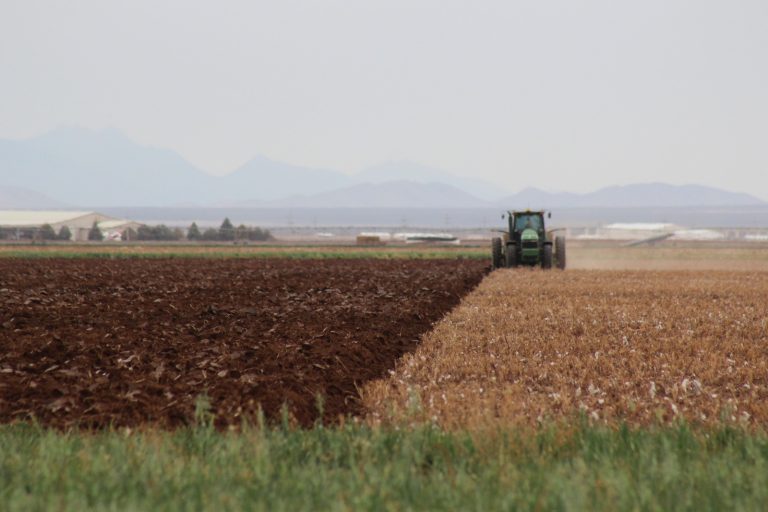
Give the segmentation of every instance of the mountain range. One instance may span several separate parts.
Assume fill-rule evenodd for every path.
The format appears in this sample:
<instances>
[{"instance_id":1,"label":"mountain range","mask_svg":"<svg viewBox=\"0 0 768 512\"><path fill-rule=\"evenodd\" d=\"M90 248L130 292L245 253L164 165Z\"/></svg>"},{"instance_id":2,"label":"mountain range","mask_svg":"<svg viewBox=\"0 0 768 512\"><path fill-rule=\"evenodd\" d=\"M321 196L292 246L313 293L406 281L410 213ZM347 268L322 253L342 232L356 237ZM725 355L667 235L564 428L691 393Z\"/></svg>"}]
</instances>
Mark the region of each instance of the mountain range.
<instances>
[{"instance_id":1,"label":"mountain range","mask_svg":"<svg viewBox=\"0 0 768 512\"><path fill-rule=\"evenodd\" d=\"M0 209L37 209L41 210L50 209L65 209L70 206L65 203L59 202L43 194L27 189L0 185Z\"/></svg>"},{"instance_id":2,"label":"mountain range","mask_svg":"<svg viewBox=\"0 0 768 512\"><path fill-rule=\"evenodd\" d=\"M236 206L240 207L451 208L513 207L526 208L718 206L764 205L762 200L750 195L697 185L639 184L604 188L587 194L554 193L530 187L514 194L498 185L484 180L459 176L412 162L390 162L365 169L353 175L327 169L310 168L274 161L259 155L225 176L212 176L199 169L171 150L140 145L113 129L95 131L67 126L27 140L0 140L0 208L35 208L145 206Z\"/></svg>"}]
</instances>

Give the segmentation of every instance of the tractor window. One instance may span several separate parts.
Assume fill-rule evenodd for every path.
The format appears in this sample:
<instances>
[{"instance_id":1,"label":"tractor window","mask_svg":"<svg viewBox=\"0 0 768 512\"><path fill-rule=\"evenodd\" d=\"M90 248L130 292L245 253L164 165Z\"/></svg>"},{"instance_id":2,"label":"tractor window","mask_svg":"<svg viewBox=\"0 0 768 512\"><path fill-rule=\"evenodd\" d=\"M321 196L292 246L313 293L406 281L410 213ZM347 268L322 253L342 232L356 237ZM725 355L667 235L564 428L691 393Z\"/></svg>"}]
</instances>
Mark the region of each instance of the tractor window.
<instances>
[{"instance_id":1,"label":"tractor window","mask_svg":"<svg viewBox=\"0 0 768 512\"><path fill-rule=\"evenodd\" d=\"M515 218L515 231L521 231L525 229L533 229L537 231L542 230L542 218L538 215L522 215Z\"/></svg>"}]
</instances>

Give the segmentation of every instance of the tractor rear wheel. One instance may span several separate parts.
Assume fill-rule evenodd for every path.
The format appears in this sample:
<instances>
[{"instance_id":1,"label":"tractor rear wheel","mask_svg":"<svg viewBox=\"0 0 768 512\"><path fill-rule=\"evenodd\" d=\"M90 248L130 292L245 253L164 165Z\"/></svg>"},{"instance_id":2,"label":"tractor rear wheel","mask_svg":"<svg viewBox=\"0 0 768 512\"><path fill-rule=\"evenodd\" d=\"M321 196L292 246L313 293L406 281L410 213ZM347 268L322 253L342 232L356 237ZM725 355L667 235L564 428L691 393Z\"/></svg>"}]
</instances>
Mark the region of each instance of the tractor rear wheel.
<instances>
[{"instance_id":1,"label":"tractor rear wheel","mask_svg":"<svg viewBox=\"0 0 768 512\"><path fill-rule=\"evenodd\" d=\"M553 253L551 244L546 244L543 249L543 253L542 266L543 269L551 269L552 265Z\"/></svg>"},{"instance_id":2,"label":"tractor rear wheel","mask_svg":"<svg viewBox=\"0 0 768 512\"><path fill-rule=\"evenodd\" d=\"M502 242L500 238L492 238L492 269L502 268L504 266L504 262L502 258Z\"/></svg>"},{"instance_id":3,"label":"tractor rear wheel","mask_svg":"<svg viewBox=\"0 0 768 512\"><path fill-rule=\"evenodd\" d=\"M506 246L506 266L509 268L515 268L517 265L516 245L513 243L508 243Z\"/></svg>"},{"instance_id":4,"label":"tractor rear wheel","mask_svg":"<svg viewBox=\"0 0 768 512\"><path fill-rule=\"evenodd\" d=\"M563 271L566 267L566 240L564 236L557 236L555 242L555 252L556 266Z\"/></svg>"}]
</instances>

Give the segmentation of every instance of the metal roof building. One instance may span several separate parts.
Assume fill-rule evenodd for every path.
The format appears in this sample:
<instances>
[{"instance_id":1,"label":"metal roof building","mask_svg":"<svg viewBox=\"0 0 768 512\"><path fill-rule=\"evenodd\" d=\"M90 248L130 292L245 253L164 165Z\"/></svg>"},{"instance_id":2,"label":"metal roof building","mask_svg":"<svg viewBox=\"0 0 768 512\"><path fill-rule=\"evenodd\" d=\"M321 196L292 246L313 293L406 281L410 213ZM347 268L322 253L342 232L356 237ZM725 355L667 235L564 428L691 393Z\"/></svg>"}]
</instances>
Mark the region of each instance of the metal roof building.
<instances>
[{"instance_id":1,"label":"metal roof building","mask_svg":"<svg viewBox=\"0 0 768 512\"><path fill-rule=\"evenodd\" d=\"M92 211L45 211L23 210L0 210L0 229L16 238L20 238L22 232L33 231L48 223L57 233L63 226L67 226L71 233L73 241L82 241L88 239L88 232L92 227L95 221L97 225L109 221L111 226L114 221L119 221L119 225L123 225L129 222L111 217Z\"/></svg>"},{"instance_id":2,"label":"metal roof building","mask_svg":"<svg viewBox=\"0 0 768 512\"><path fill-rule=\"evenodd\" d=\"M125 231L130 230L137 231L143 224L134 221L119 219L115 219L98 222L98 226L107 240L124 240L123 235Z\"/></svg>"}]
</instances>

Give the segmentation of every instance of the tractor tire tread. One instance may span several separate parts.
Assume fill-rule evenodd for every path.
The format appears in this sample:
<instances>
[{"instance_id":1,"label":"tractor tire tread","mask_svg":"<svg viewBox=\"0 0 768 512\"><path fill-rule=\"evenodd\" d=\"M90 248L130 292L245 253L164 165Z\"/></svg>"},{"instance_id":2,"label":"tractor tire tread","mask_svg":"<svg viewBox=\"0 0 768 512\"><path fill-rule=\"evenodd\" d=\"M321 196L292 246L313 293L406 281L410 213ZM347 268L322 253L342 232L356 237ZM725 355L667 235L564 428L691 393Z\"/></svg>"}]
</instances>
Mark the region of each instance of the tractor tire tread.
<instances>
[{"instance_id":1,"label":"tractor tire tread","mask_svg":"<svg viewBox=\"0 0 768 512\"><path fill-rule=\"evenodd\" d=\"M497 237L492 239L492 269L503 268L504 264L502 252L502 246L501 239Z\"/></svg>"}]
</instances>

